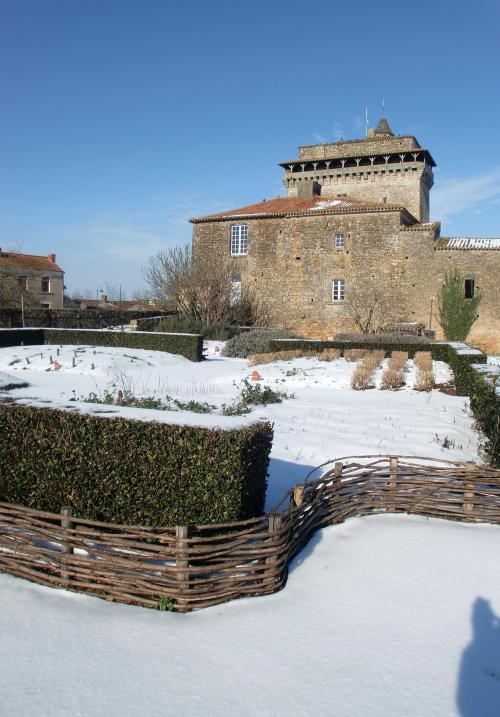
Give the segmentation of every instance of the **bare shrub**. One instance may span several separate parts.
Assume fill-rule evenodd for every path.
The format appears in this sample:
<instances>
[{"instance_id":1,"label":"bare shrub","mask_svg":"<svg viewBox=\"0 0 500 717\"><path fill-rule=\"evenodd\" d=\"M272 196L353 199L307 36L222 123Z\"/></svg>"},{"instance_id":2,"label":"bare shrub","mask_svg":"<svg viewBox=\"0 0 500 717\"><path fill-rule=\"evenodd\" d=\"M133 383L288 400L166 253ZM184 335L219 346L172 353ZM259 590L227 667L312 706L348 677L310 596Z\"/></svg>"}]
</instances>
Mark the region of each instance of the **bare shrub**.
<instances>
[{"instance_id":1,"label":"bare shrub","mask_svg":"<svg viewBox=\"0 0 500 717\"><path fill-rule=\"evenodd\" d=\"M271 310L249 286L241 288L241 278L233 273L233 266L228 258L210 262L195 260L189 245L167 248L150 257L143 271L151 296L155 298L160 308L175 308L182 317L189 317L199 321L204 326L210 326L218 322L227 321L236 324L266 326L272 324Z\"/></svg>"},{"instance_id":2,"label":"bare shrub","mask_svg":"<svg viewBox=\"0 0 500 717\"><path fill-rule=\"evenodd\" d=\"M354 328L364 334L376 333L386 325L400 323L404 318L406 311L406 298L401 288L396 285L389 286L380 277L369 279L364 277L355 279L347 286L343 309L345 317L349 320Z\"/></svg>"}]
</instances>

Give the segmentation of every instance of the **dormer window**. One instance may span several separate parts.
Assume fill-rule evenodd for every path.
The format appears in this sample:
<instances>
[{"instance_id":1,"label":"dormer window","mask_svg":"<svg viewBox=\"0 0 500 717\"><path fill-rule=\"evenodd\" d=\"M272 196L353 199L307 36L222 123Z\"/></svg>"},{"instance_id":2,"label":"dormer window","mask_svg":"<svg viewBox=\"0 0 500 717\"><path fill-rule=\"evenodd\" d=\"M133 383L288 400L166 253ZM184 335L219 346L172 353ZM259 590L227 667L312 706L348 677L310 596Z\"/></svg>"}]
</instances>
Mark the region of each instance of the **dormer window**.
<instances>
[{"instance_id":1,"label":"dormer window","mask_svg":"<svg viewBox=\"0 0 500 717\"><path fill-rule=\"evenodd\" d=\"M234 225L231 228L231 256L237 256L246 255L248 248L248 225L244 224Z\"/></svg>"},{"instance_id":2,"label":"dormer window","mask_svg":"<svg viewBox=\"0 0 500 717\"><path fill-rule=\"evenodd\" d=\"M338 249L343 248L345 245L345 235L338 232L335 236L335 248Z\"/></svg>"}]
</instances>

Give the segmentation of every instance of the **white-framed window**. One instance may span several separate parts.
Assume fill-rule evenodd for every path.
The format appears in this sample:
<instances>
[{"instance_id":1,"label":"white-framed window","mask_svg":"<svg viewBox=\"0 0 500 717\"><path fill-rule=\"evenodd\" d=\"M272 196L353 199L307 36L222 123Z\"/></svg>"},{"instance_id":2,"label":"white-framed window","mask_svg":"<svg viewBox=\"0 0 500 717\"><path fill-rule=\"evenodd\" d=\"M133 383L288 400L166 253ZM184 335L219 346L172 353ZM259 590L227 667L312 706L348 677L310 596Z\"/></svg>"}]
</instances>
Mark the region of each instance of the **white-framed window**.
<instances>
[{"instance_id":1,"label":"white-framed window","mask_svg":"<svg viewBox=\"0 0 500 717\"><path fill-rule=\"evenodd\" d=\"M40 303L40 307L45 309L49 309L51 308L51 304L49 303L42 303L44 302Z\"/></svg>"},{"instance_id":2,"label":"white-framed window","mask_svg":"<svg viewBox=\"0 0 500 717\"><path fill-rule=\"evenodd\" d=\"M335 234L335 248L340 249L338 248L343 248L345 245L345 235L340 233Z\"/></svg>"},{"instance_id":3,"label":"white-framed window","mask_svg":"<svg viewBox=\"0 0 500 717\"><path fill-rule=\"evenodd\" d=\"M244 224L239 225L233 225L231 228L231 255L234 256L247 254L248 246L248 225Z\"/></svg>"},{"instance_id":4,"label":"white-framed window","mask_svg":"<svg viewBox=\"0 0 500 717\"><path fill-rule=\"evenodd\" d=\"M235 306L241 304L242 292L242 288L241 277L234 277L231 281L230 297L229 302L230 300L230 306Z\"/></svg>"},{"instance_id":5,"label":"white-framed window","mask_svg":"<svg viewBox=\"0 0 500 717\"><path fill-rule=\"evenodd\" d=\"M50 293L51 289L51 286L50 277L42 277L41 280L41 292L44 293Z\"/></svg>"},{"instance_id":6,"label":"white-framed window","mask_svg":"<svg viewBox=\"0 0 500 717\"><path fill-rule=\"evenodd\" d=\"M332 282L332 301L336 302L343 301L345 297L345 279L333 279Z\"/></svg>"}]
</instances>

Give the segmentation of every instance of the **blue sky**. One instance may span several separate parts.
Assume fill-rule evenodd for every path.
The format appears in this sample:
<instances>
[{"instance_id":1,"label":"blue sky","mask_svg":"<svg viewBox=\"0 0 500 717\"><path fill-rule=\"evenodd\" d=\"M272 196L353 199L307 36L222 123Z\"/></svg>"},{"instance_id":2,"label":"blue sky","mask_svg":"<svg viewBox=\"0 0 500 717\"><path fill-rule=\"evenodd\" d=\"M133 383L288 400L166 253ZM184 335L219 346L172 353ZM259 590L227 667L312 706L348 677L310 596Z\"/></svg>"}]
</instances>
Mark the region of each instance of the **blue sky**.
<instances>
[{"instance_id":1,"label":"blue sky","mask_svg":"<svg viewBox=\"0 0 500 717\"><path fill-rule=\"evenodd\" d=\"M297 145L364 135L364 106L373 125L381 116L381 98L385 97L385 113L395 133L413 133L432 153L438 165L431 197L431 217L443 220L442 234L500 236L500 1L424 0L417 2L390 0L306 3L298 0L201 0L186 2L151 0L0 0L0 247L34 253L56 252L64 269L69 292L121 284L128 293L142 286L141 266L161 247L190 241L188 217L240 206L284 193L278 162L296 156Z\"/></svg>"}]
</instances>

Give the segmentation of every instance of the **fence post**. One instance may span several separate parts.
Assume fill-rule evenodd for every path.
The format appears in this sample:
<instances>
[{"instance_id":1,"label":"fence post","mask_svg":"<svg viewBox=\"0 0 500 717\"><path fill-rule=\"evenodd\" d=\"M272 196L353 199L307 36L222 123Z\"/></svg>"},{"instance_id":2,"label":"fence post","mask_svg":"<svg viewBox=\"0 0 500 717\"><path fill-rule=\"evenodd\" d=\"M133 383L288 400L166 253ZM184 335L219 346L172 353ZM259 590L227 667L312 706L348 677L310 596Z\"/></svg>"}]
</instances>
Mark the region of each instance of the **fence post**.
<instances>
[{"instance_id":1,"label":"fence post","mask_svg":"<svg viewBox=\"0 0 500 717\"><path fill-rule=\"evenodd\" d=\"M398 456L390 456L390 468L389 489L388 506L387 508L388 512L395 512L396 508L397 477L398 477Z\"/></svg>"},{"instance_id":2,"label":"fence post","mask_svg":"<svg viewBox=\"0 0 500 717\"><path fill-rule=\"evenodd\" d=\"M67 555L74 555L74 550L68 541L70 536L66 533L71 529L72 508L69 506L64 506L61 510L61 526L64 532L61 541L61 568L60 572L61 580L65 583L69 583L69 572L67 566Z\"/></svg>"},{"instance_id":3,"label":"fence post","mask_svg":"<svg viewBox=\"0 0 500 717\"><path fill-rule=\"evenodd\" d=\"M271 539L280 531L282 524L282 514L273 513L269 515L268 529L268 533ZM269 571L272 572L276 564L278 563L281 549L278 547L272 547L272 555L266 559L266 562L269 567ZM273 575L273 582L279 578L279 586L276 587L276 591L282 585L282 576Z\"/></svg>"},{"instance_id":4,"label":"fence post","mask_svg":"<svg viewBox=\"0 0 500 717\"><path fill-rule=\"evenodd\" d=\"M473 522L474 520L473 516L474 508L474 492L475 484L472 480L468 480L465 484L464 500L463 505L463 511L465 515L465 520L468 522ZM472 474L475 470L475 466L474 462L466 462L466 468L467 472Z\"/></svg>"},{"instance_id":5,"label":"fence post","mask_svg":"<svg viewBox=\"0 0 500 717\"><path fill-rule=\"evenodd\" d=\"M176 537L177 541L176 550L176 555L177 581L181 593L185 593L189 588L189 575L185 571L189 566L189 546L184 542L188 537L189 533L189 529L187 525L179 526L176 526ZM188 600L185 598L179 598L177 601L179 611L186 612L188 608Z\"/></svg>"},{"instance_id":6,"label":"fence post","mask_svg":"<svg viewBox=\"0 0 500 717\"><path fill-rule=\"evenodd\" d=\"M331 501L335 502L338 493L341 486L341 482L343 469L343 462L336 462L334 465L334 478L332 496ZM338 518L339 512L338 506L333 505L335 512L330 519L330 524L335 524ZM344 522L344 518L340 518L342 519L337 522Z\"/></svg>"},{"instance_id":7,"label":"fence post","mask_svg":"<svg viewBox=\"0 0 500 717\"><path fill-rule=\"evenodd\" d=\"M297 485L294 487L293 494L293 502L296 507L300 507L302 505L304 497L304 486L302 485Z\"/></svg>"}]
</instances>

